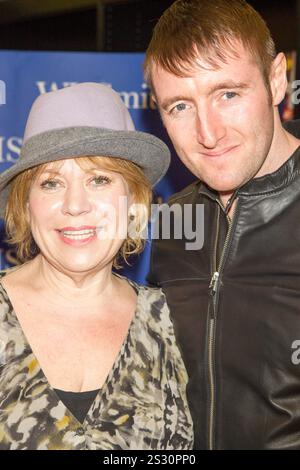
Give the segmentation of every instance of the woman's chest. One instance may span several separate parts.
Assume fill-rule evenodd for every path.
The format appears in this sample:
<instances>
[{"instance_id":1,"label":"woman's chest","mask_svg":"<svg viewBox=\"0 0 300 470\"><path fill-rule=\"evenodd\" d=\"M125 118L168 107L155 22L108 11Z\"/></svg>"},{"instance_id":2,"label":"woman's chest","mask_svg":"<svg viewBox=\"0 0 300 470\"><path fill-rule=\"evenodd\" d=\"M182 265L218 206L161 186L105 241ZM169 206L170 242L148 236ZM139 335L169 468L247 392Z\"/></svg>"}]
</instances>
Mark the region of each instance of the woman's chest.
<instances>
[{"instance_id":1,"label":"woman's chest","mask_svg":"<svg viewBox=\"0 0 300 470\"><path fill-rule=\"evenodd\" d=\"M93 390L101 387L105 381L116 360L127 335L132 315L124 313L118 317L113 310L101 316L101 312L88 313L80 315L76 312L70 312L67 306L55 311L47 306L32 301L27 302L22 298L14 297L14 309L18 314L17 319L20 326L21 332L48 381L53 388L72 391Z\"/></svg>"}]
</instances>

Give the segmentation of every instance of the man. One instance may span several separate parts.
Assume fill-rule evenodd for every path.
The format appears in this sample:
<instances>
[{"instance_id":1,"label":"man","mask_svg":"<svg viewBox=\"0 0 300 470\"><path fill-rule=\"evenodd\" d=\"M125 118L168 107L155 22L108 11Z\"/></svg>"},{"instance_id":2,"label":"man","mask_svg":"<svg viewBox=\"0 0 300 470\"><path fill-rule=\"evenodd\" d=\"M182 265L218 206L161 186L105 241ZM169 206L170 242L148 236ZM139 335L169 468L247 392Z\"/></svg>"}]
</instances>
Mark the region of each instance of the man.
<instances>
[{"instance_id":1,"label":"man","mask_svg":"<svg viewBox=\"0 0 300 470\"><path fill-rule=\"evenodd\" d=\"M190 378L188 396L194 423L196 449L300 449L300 366L292 357L300 334L300 140L282 127L278 107L286 92L286 62L283 53L276 54L274 44L267 26L257 12L243 0L177 0L163 15L156 26L146 56L145 71L164 124L181 160L199 180L171 198L169 204L180 204L183 210L186 204L204 204L204 245L200 251L187 250L183 239L154 240L149 281L164 288L173 317L174 326ZM294 122L289 125L299 134L300 127Z\"/></svg>"}]
</instances>

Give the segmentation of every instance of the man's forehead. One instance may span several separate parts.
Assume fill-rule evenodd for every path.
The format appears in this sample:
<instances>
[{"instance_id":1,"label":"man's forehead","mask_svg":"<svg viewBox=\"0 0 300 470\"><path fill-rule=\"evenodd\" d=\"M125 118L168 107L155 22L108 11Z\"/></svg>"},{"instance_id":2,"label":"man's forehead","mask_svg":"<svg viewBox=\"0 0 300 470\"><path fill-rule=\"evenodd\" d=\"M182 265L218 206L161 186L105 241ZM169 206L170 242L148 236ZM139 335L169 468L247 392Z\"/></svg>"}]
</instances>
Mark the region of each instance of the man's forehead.
<instances>
[{"instance_id":1,"label":"man's forehead","mask_svg":"<svg viewBox=\"0 0 300 470\"><path fill-rule=\"evenodd\" d=\"M185 77L192 76L200 71L206 72L222 70L228 67L237 67L240 65L258 65L257 56L238 39L224 40L224 43L220 42L217 46L209 46L203 50L194 45L189 53L187 53L187 60L183 60L176 57L164 57L160 60L152 62L151 71L152 80L156 76L160 75L161 71L168 72L172 75L180 77Z\"/></svg>"},{"instance_id":2,"label":"man's forehead","mask_svg":"<svg viewBox=\"0 0 300 470\"><path fill-rule=\"evenodd\" d=\"M174 67L174 71L167 68L160 64L153 64L152 68L152 72L151 76L154 81L156 77L159 80L162 75L166 76L167 75L174 76L180 78L186 78L193 77L196 75L201 75L205 76L208 72L217 72L240 68L246 66L257 66L259 69L257 62L249 51L244 51L244 54L233 56L228 53L223 61L218 57L211 57L211 60L207 60L204 56L199 55L192 61L179 63Z\"/></svg>"},{"instance_id":3,"label":"man's forehead","mask_svg":"<svg viewBox=\"0 0 300 470\"><path fill-rule=\"evenodd\" d=\"M196 68L182 76L178 76L162 69L156 71L156 72L153 76L153 91L158 91L163 89L170 92L172 88L191 86L197 84L201 84L206 87L213 87L221 83L225 84L228 83L228 87L238 83L250 83L258 78L253 70L249 71L246 66L240 67L232 67L224 65L224 67L205 69L207 70ZM257 68L257 73L260 73L258 67Z\"/></svg>"}]
</instances>

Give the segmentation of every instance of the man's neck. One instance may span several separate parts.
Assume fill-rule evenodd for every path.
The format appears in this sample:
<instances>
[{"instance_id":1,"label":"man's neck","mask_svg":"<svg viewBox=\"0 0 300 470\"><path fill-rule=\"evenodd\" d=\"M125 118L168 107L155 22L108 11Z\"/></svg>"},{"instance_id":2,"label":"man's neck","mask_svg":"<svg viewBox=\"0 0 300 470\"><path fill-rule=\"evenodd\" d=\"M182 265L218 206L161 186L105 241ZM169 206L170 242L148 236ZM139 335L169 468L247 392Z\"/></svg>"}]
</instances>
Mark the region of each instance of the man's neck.
<instances>
[{"instance_id":1,"label":"man's neck","mask_svg":"<svg viewBox=\"0 0 300 470\"><path fill-rule=\"evenodd\" d=\"M265 161L260 169L254 177L257 178L273 173L279 169L287 161L300 145L300 140L295 137L280 126L279 130L275 131L273 141L267 157Z\"/></svg>"},{"instance_id":2,"label":"man's neck","mask_svg":"<svg viewBox=\"0 0 300 470\"><path fill-rule=\"evenodd\" d=\"M280 168L290 157L296 150L300 144L300 140L295 137L291 134L283 129L280 124L279 132L275 133L268 157L267 157L265 162L257 173L253 178L253 179L261 177L274 172ZM234 193L234 191L225 192L219 193L219 198L225 209L230 202L230 199ZM236 206L236 200L234 200L230 206L228 213L228 215L231 219Z\"/></svg>"}]
</instances>

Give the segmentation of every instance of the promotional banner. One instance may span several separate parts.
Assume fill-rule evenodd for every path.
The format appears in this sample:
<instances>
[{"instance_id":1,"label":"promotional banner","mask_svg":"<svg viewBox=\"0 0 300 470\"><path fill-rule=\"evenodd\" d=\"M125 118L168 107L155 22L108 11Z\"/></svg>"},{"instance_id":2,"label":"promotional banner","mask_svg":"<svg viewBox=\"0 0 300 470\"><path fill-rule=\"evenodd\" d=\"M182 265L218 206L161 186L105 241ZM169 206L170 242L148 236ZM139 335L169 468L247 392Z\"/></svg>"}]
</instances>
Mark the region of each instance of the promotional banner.
<instances>
[{"instance_id":1,"label":"promotional banner","mask_svg":"<svg viewBox=\"0 0 300 470\"><path fill-rule=\"evenodd\" d=\"M142 67L145 54L135 53L85 53L0 51L0 172L13 165L19 157L26 120L31 106L34 100L39 94L69 86L76 83L87 82L94 82L106 84L113 87L120 95L130 112L137 130L149 132L161 137L173 149L165 133L158 113L150 98L150 91L144 81ZM155 202L165 201L172 194L181 189L195 179L183 166L173 151L172 164L167 175L155 188ZM150 248L150 242L147 242L145 252L134 260L132 266L124 268L121 273L139 282L144 283L148 268ZM0 234L0 268L4 269L17 263L13 249L4 242L5 234L3 221L1 219Z\"/></svg>"}]
</instances>

